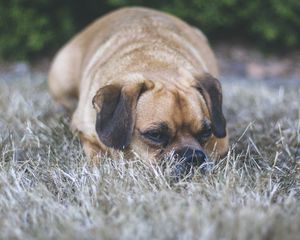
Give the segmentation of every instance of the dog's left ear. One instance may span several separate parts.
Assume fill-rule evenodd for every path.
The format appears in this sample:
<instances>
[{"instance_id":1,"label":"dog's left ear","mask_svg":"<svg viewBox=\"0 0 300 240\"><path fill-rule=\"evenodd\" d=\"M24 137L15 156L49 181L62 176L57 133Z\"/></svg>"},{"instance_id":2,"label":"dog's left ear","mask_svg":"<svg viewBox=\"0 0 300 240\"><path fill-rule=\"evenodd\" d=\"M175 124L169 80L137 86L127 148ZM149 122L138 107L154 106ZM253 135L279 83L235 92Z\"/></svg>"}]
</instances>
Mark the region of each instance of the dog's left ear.
<instances>
[{"instance_id":1,"label":"dog's left ear","mask_svg":"<svg viewBox=\"0 0 300 240\"><path fill-rule=\"evenodd\" d=\"M139 96L148 89L152 87L153 83L150 81L145 81L143 82L135 83L123 86L115 84L105 86L99 89L93 99L92 103L97 112L96 123L96 131L100 139L106 146L121 150L125 148L130 144L134 128L136 115L135 110Z\"/></svg>"},{"instance_id":2,"label":"dog's left ear","mask_svg":"<svg viewBox=\"0 0 300 240\"><path fill-rule=\"evenodd\" d=\"M212 131L214 135L218 138L224 138L226 135L226 121L223 114L222 107L222 91L220 82L210 74L207 73L199 77L196 77L196 86L195 86L202 95L203 96L209 111L210 119L211 117L212 127Z\"/></svg>"}]
</instances>

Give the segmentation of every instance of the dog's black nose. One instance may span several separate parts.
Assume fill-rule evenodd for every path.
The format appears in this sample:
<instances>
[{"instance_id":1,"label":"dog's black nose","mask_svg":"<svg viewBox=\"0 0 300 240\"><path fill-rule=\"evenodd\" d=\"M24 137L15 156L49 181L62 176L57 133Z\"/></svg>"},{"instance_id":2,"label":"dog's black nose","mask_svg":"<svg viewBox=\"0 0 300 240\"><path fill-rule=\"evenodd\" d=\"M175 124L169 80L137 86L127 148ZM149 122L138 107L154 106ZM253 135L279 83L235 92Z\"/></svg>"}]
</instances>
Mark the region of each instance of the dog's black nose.
<instances>
[{"instance_id":1,"label":"dog's black nose","mask_svg":"<svg viewBox=\"0 0 300 240\"><path fill-rule=\"evenodd\" d=\"M204 152L200 150L186 147L179 150L175 151L174 156L176 159L175 168L173 172L173 176L174 174L176 178L181 178L185 176L186 174L190 173L193 167L196 168L200 167L202 164L206 162L206 158L207 158Z\"/></svg>"},{"instance_id":2,"label":"dog's black nose","mask_svg":"<svg viewBox=\"0 0 300 240\"><path fill-rule=\"evenodd\" d=\"M186 147L179 150L175 151L174 155L175 155L177 159L181 160L186 164L196 167L198 167L205 162L206 156L203 151Z\"/></svg>"}]
</instances>

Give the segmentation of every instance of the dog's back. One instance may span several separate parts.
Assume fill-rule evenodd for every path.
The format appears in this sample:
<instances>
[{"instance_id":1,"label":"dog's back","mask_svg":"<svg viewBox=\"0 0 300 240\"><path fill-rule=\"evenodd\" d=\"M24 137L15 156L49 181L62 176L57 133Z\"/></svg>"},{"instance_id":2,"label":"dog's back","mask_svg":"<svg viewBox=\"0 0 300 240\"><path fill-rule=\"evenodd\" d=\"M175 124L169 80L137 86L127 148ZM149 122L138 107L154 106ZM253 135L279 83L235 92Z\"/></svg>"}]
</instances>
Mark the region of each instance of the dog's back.
<instances>
[{"instance_id":1,"label":"dog's back","mask_svg":"<svg viewBox=\"0 0 300 240\"><path fill-rule=\"evenodd\" d=\"M78 98L80 86L82 78L89 79L91 74L95 75L100 72L101 76L106 79L110 79L119 72L123 72L130 69L134 70L138 65L144 65L153 71L156 68L163 68L167 70L168 58L172 58L169 63L185 66L192 73L198 74L204 72L208 72L215 76L218 76L218 71L216 61L204 35L199 30L188 25L179 19L170 15L157 11L149 9L136 7L124 8L111 13L95 21L83 31L76 35L70 42L65 45L57 55L50 70L49 79L50 90L56 99L68 108L73 105L74 99ZM154 61L157 54L159 59L164 59L164 64ZM84 84L89 84L86 79Z\"/></svg>"}]
</instances>

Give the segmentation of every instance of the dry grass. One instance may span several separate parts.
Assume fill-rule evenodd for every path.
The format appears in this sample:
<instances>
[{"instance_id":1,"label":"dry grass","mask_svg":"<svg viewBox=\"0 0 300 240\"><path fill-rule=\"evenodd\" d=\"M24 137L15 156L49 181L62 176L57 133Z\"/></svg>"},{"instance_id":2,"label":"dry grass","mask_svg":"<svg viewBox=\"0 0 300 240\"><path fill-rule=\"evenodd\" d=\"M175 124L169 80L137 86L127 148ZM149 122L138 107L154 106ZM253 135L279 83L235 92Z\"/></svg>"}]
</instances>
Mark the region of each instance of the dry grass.
<instances>
[{"instance_id":1,"label":"dry grass","mask_svg":"<svg viewBox=\"0 0 300 240\"><path fill-rule=\"evenodd\" d=\"M228 77L223 84L225 95L225 111L231 136L231 149L227 157L215 165L210 173L204 176L197 176L191 181L171 185L157 166L152 166L138 159L126 163L122 158L111 160L106 158L99 168L88 167L78 139L71 134L68 128L68 120L63 113L57 110L47 92L46 79L44 75L20 76L0 83L0 239L243 239L299 239L300 233L300 92L299 80L289 85L283 80L276 83L253 81Z\"/></svg>"}]
</instances>

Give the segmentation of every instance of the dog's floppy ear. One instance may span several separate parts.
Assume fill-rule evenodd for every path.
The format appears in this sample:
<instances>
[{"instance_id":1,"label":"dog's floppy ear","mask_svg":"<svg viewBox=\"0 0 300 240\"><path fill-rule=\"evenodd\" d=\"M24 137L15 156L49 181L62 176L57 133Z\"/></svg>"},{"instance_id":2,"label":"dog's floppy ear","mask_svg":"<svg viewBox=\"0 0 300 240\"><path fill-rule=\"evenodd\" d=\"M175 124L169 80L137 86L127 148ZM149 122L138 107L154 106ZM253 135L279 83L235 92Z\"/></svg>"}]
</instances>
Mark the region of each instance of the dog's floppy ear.
<instances>
[{"instance_id":1,"label":"dog's floppy ear","mask_svg":"<svg viewBox=\"0 0 300 240\"><path fill-rule=\"evenodd\" d=\"M226 136L226 121L223 114L222 109L222 91L220 82L215 78L209 74L207 73L199 77L196 77L197 82L196 83L196 87L200 92L204 98L205 101L208 108L208 109L212 124L212 131L216 138L222 138Z\"/></svg>"},{"instance_id":2,"label":"dog's floppy ear","mask_svg":"<svg viewBox=\"0 0 300 240\"><path fill-rule=\"evenodd\" d=\"M92 103L97 112L96 123L96 131L100 139L106 146L121 150L125 148L130 144L135 122L135 116L136 118L135 110L138 98L142 93L153 85L153 83L149 81L143 81L145 82L134 83L130 85L123 86L115 84L105 86L99 89L93 99Z\"/></svg>"}]
</instances>

